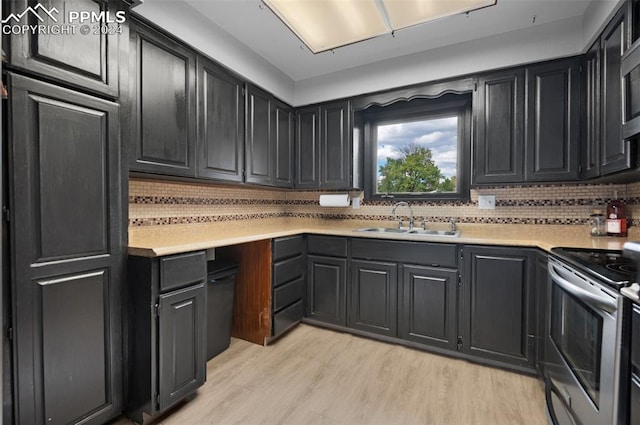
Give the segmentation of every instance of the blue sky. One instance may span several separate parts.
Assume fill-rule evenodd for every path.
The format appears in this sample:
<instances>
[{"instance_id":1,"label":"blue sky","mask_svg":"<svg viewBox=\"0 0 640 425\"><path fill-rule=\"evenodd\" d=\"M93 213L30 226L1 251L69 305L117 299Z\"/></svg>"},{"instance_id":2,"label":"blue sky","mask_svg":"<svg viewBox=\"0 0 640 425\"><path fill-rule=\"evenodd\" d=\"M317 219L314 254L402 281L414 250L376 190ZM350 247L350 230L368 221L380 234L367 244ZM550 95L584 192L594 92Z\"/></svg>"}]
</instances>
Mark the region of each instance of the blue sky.
<instances>
[{"instance_id":1,"label":"blue sky","mask_svg":"<svg viewBox=\"0 0 640 425\"><path fill-rule=\"evenodd\" d=\"M387 157L396 158L401 156L399 149L404 146L414 143L428 148L432 151L434 161L442 171L445 176L451 177L456 175L457 150L457 117L442 118L378 126L378 138L377 159L378 171L380 166L385 164Z\"/></svg>"}]
</instances>

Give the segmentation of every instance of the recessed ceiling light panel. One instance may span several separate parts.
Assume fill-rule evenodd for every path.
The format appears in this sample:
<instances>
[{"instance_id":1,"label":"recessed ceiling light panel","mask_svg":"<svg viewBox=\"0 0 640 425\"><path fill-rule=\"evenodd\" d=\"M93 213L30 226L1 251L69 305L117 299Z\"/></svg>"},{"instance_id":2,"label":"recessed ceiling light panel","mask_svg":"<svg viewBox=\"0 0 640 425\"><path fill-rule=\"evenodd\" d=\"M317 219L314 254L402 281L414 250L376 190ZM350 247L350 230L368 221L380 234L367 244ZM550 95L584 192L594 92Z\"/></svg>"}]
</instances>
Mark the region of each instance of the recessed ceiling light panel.
<instances>
[{"instance_id":1,"label":"recessed ceiling light panel","mask_svg":"<svg viewBox=\"0 0 640 425\"><path fill-rule=\"evenodd\" d=\"M389 33L388 29L379 13L375 0L263 0L266 5L306 44L313 53L317 53Z\"/></svg>"},{"instance_id":2,"label":"recessed ceiling light panel","mask_svg":"<svg viewBox=\"0 0 640 425\"><path fill-rule=\"evenodd\" d=\"M390 21L392 28L396 30L419 24L457 14L471 11L489 6L495 5L498 0L382 0Z\"/></svg>"},{"instance_id":3,"label":"recessed ceiling light panel","mask_svg":"<svg viewBox=\"0 0 640 425\"><path fill-rule=\"evenodd\" d=\"M437 19L497 4L497 0L262 0L314 54L390 33L396 30Z\"/></svg>"}]
</instances>

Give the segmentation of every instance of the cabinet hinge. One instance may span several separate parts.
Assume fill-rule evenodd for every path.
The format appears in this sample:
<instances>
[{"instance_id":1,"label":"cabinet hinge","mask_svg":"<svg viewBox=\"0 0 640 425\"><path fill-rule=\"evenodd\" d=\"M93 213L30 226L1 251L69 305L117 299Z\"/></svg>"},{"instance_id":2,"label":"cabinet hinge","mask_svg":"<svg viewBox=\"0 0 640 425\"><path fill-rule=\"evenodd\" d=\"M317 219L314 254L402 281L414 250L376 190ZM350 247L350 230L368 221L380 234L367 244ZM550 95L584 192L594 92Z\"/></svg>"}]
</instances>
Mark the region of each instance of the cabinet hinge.
<instances>
[{"instance_id":1,"label":"cabinet hinge","mask_svg":"<svg viewBox=\"0 0 640 425\"><path fill-rule=\"evenodd\" d=\"M581 174L582 172L582 165L578 165L578 173Z\"/></svg>"},{"instance_id":2,"label":"cabinet hinge","mask_svg":"<svg viewBox=\"0 0 640 425\"><path fill-rule=\"evenodd\" d=\"M10 211L8 207L7 206L3 206L2 208L3 218L6 222L10 222Z\"/></svg>"},{"instance_id":3,"label":"cabinet hinge","mask_svg":"<svg viewBox=\"0 0 640 425\"><path fill-rule=\"evenodd\" d=\"M463 345L463 340L462 336L458 336L457 341L457 349L460 351Z\"/></svg>"},{"instance_id":4,"label":"cabinet hinge","mask_svg":"<svg viewBox=\"0 0 640 425\"><path fill-rule=\"evenodd\" d=\"M476 83L474 83L474 92L477 91L478 87L478 84Z\"/></svg>"},{"instance_id":5,"label":"cabinet hinge","mask_svg":"<svg viewBox=\"0 0 640 425\"><path fill-rule=\"evenodd\" d=\"M246 89L244 86L241 91L242 95L245 96L246 94Z\"/></svg>"},{"instance_id":6,"label":"cabinet hinge","mask_svg":"<svg viewBox=\"0 0 640 425\"><path fill-rule=\"evenodd\" d=\"M461 287L462 285L462 279L461 274L458 274L458 287Z\"/></svg>"},{"instance_id":7,"label":"cabinet hinge","mask_svg":"<svg viewBox=\"0 0 640 425\"><path fill-rule=\"evenodd\" d=\"M159 317L159 304L155 304L154 307L154 315L155 317Z\"/></svg>"},{"instance_id":8,"label":"cabinet hinge","mask_svg":"<svg viewBox=\"0 0 640 425\"><path fill-rule=\"evenodd\" d=\"M463 248L460 248L460 260L463 260L464 256L464 253Z\"/></svg>"},{"instance_id":9,"label":"cabinet hinge","mask_svg":"<svg viewBox=\"0 0 640 425\"><path fill-rule=\"evenodd\" d=\"M14 332L12 327L8 327L10 328L7 328L6 336L9 341L13 341Z\"/></svg>"},{"instance_id":10,"label":"cabinet hinge","mask_svg":"<svg viewBox=\"0 0 640 425\"><path fill-rule=\"evenodd\" d=\"M156 393L154 398L155 400L156 409L159 410L160 408L160 404L159 393Z\"/></svg>"}]
</instances>

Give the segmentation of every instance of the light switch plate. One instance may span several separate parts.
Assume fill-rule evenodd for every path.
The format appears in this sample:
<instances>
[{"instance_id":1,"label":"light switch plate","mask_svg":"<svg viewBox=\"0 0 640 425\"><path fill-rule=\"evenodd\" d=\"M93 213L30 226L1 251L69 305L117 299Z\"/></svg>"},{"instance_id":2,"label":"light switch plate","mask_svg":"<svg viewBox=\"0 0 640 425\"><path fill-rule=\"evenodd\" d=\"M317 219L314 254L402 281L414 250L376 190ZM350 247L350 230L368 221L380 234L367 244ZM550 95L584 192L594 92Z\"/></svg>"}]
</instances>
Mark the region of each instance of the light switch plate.
<instances>
[{"instance_id":1,"label":"light switch plate","mask_svg":"<svg viewBox=\"0 0 640 425\"><path fill-rule=\"evenodd\" d=\"M478 208L480 209L491 210L495 209L495 195L478 195Z\"/></svg>"}]
</instances>

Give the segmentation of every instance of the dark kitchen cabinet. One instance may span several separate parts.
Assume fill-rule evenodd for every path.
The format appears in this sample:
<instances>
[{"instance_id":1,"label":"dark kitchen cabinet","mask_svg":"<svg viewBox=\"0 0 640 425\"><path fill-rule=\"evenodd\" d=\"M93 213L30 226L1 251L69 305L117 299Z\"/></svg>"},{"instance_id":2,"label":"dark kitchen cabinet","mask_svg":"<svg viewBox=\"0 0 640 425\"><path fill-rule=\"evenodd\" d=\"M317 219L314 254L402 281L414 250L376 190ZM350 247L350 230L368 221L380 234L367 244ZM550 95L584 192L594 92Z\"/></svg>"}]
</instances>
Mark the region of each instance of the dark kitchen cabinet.
<instances>
[{"instance_id":1,"label":"dark kitchen cabinet","mask_svg":"<svg viewBox=\"0 0 640 425\"><path fill-rule=\"evenodd\" d=\"M197 65L198 113L197 170L196 177L235 182L242 182L244 167L244 107L243 82L212 61L198 55Z\"/></svg>"},{"instance_id":2,"label":"dark kitchen cabinet","mask_svg":"<svg viewBox=\"0 0 640 425\"><path fill-rule=\"evenodd\" d=\"M294 155L295 115L293 109L282 102L276 100L273 102L272 117L272 138L273 142L272 151L272 185L285 188L292 188L294 181Z\"/></svg>"},{"instance_id":3,"label":"dark kitchen cabinet","mask_svg":"<svg viewBox=\"0 0 640 425\"><path fill-rule=\"evenodd\" d=\"M300 235L274 239L272 246L272 300L271 305L273 318L271 336L276 337L282 334L300 322L304 316L304 302L306 267L306 260L304 250L304 238Z\"/></svg>"},{"instance_id":4,"label":"dark kitchen cabinet","mask_svg":"<svg viewBox=\"0 0 640 425\"><path fill-rule=\"evenodd\" d=\"M347 189L353 186L351 174L353 166L351 108L350 101L340 101L297 109L296 114L296 171L295 188Z\"/></svg>"},{"instance_id":5,"label":"dark kitchen cabinet","mask_svg":"<svg viewBox=\"0 0 640 425\"><path fill-rule=\"evenodd\" d=\"M457 305L458 271L425 266L405 265L402 269L402 278L400 282L399 337L406 340L454 351L457 349L457 321L458 309Z\"/></svg>"},{"instance_id":6,"label":"dark kitchen cabinet","mask_svg":"<svg viewBox=\"0 0 640 425\"><path fill-rule=\"evenodd\" d=\"M626 378L628 381L625 386L628 385L629 393L624 397L626 405L628 401L628 425L635 425L640 423L640 306L636 303L626 302L632 305L627 310L630 314L631 318L626 326L630 327L629 331L630 343L629 355L630 359L630 373Z\"/></svg>"},{"instance_id":7,"label":"dark kitchen cabinet","mask_svg":"<svg viewBox=\"0 0 640 425\"><path fill-rule=\"evenodd\" d=\"M254 86L248 85L246 91L246 134L245 149L246 155L245 160L246 178L246 182L251 183L267 185L271 184L271 178L272 174L271 170L272 158L271 112L273 107L273 99L270 94Z\"/></svg>"},{"instance_id":8,"label":"dark kitchen cabinet","mask_svg":"<svg viewBox=\"0 0 640 425\"><path fill-rule=\"evenodd\" d=\"M631 146L629 141L625 141L622 135L622 88L621 66L622 56L627 47L627 9L623 6L607 26L600 37L601 60L601 102L600 106L601 120L600 161L600 175L606 175L627 169L632 166Z\"/></svg>"},{"instance_id":9,"label":"dark kitchen cabinet","mask_svg":"<svg viewBox=\"0 0 640 425\"><path fill-rule=\"evenodd\" d=\"M545 368L545 361L546 327L547 304L548 270L548 256L540 250L536 255L536 269L535 273L536 287L536 334L536 366L541 376L544 376Z\"/></svg>"},{"instance_id":10,"label":"dark kitchen cabinet","mask_svg":"<svg viewBox=\"0 0 640 425\"><path fill-rule=\"evenodd\" d=\"M121 152L118 104L15 74L8 74L9 105L8 124L9 143L10 211L12 278L12 296L15 423L30 424L104 423L120 414L122 405L121 381L121 299L126 230L123 226Z\"/></svg>"},{"instance_id":11,"label":"dark kitchen cabinet","mask_svg":"<svg viewBox=\"0 0 640 425\"><path fill-rule=\"evenodd\" d=\"M252 86L248 85L246 91L246 108L247 114L246 121L245 164L246 174L245 181L249 183L290 188L293 184L293 153L294 121L293 110L287 105L279 101L267 92Z\"/></svg>"},{"instance_id":12,"label":"dark kitchen cabinet","mask_svg":"<svg viewBox=\"0 0 640 425\"><path fill-rule=\"evenodd\" d=\"M158 416L192 393L204 383L206 375L206 338L205 333L206 317L206 255L202 250L178 255L151 258L130 256L128 264L128 282L126 294L125 377L125 414L140 424L145 418Z\"/></svg>"},{"instance_id":13,"label":"dark kitchen cabinet","mask_svg":"<svg viewBox=\"0 0 640 425\"><path fill-rule=\"evenodd\" d=\"M524 175L524 118L525 76L523 67L510 70L482 76L478 79L478 89L474 100L476 115L477 131L473 156L473 184L496 183L510 183L523 181Z\"/></svg>"},{"instance_id":14,"label":"dark kitchen cabinet","mask_svg":"<svg viewBox=\"0 0 640 425\"><path fill-rule=\"evenodd\" d=\"M343 189L351 187L351 178L350 171L352 167L351 143L352 137L351 133L350 112L350 105L349 101L342 101L321 106L320 113L321 117L320 144L321 149L320 160L320 187L323 189Z\"/></svg>"},{"instance_id":15,"label":"dark kitchen cabinet","mask_svg":"<svg viewBox=\"0 0 640 425\"><path fill-rule=\"evenodd\" d=\"M316 105L311 107L302 108L296 109L296 134L295 141L296 145L295 152L296 157L295 166L295 187L298 189L311 189L320 188L320 109Z\"/></svg>"},{"instance_id":16,"label":"dark kitchen cabinet","mask_svg":"<svg viewBox=\"0 0 640 425\"><path fill-rule=\"evenodd\" d=\"M134 23L131 30L128 108L130 118L130 170L135 171L189 177L196 177L196 57L195 53L167 36L141 23Z\"/></svg>"},{"instance_id":17,"label":"dark kitchen cabinet","mask_svg":"<svg viewBox=\"0 0 640 425\"><path fill-rule=\"evenodd\" d=\"M120 1L68 0L50 0L39 3L43 8L38 15L42 19L38 21L35 14L28 14L20 20L19 24L54 26L66 22L74 25L78 22L68 22L66 14L70 10L88 12L102 17L98 20L86 23L90 29L90 33L85 35L79 31L66 33L26 32L22 35L13 35L8 38L9 61L11 65L33 73L87 90L112 97L117 97L119 93L119 43L126 42L128 12L126 4ZM36 2L24 0L8 2L4 5L17 15L22 13L30 6L35 8ZM106 22L107 13L111 20L121 21L110 23Z\"/></svg>"},{"instance_id":18,"label":"dark kitchen cabinet","mask_svg":"<svg viewBox=\"0 0 640 425\"><path fill-rule=\"evenodd\" d=\"M544 181L569 181L578 179L580 160L579 152L580 130L580 62L577 57L565 60L555 61L527 67L526 71L527 85L527 111L525 139L526 152L525 181L529 182Z\"/></svg>"},{"instance_id":19,"label":"dark kitchen cabinet","mask_svg":"<svg viewBox=\"0 0 640 425\"><path fill-rule=\"evenodd\" d=\"M397 306L398 278L398 264L376 261L353 260L349 263L351 278L350 286L351 298L348 325L352 328L394 337L397 333Z\"/></svg>"},{"instance_id":20,"label":"dark kitchen cabinet","mask_svg":"<svg viewBox=\"0 0 640 425\"><path fill-rule=\"evenodd\" d=\"M306 316L314 320L343 326L347 325L347 238L309 235L307 242L307 301Z\"/></svg>"},{"instance_id":21,"label":"dark kitchen cabinet","mask_svg":"<svg viewBox=\"0 0 640 425\"><path fill-rule=\"evenodd\" d=\"M601 139L600 110L601 94L600 69L601 65L600 58L600 43L598 40L583 57L583 93L581 105L582 105L582 139L581 178L586 179L597 177L600 175L600 151Z\"/></svg>"},{"instance_id":22,"label":"dark kitchen cabinet","mask_svg":"<svg viewBox=\"0 0 640 425\"><path fill-rule=\"evenodd\" d=\"M519 367L529 370L535 368L535 282L532 278L535 272L535 251L502 247L464 246L464 279L462 289L462 312L461 319L462 351L472 356Z\"/></svg>"}]
</instances>

